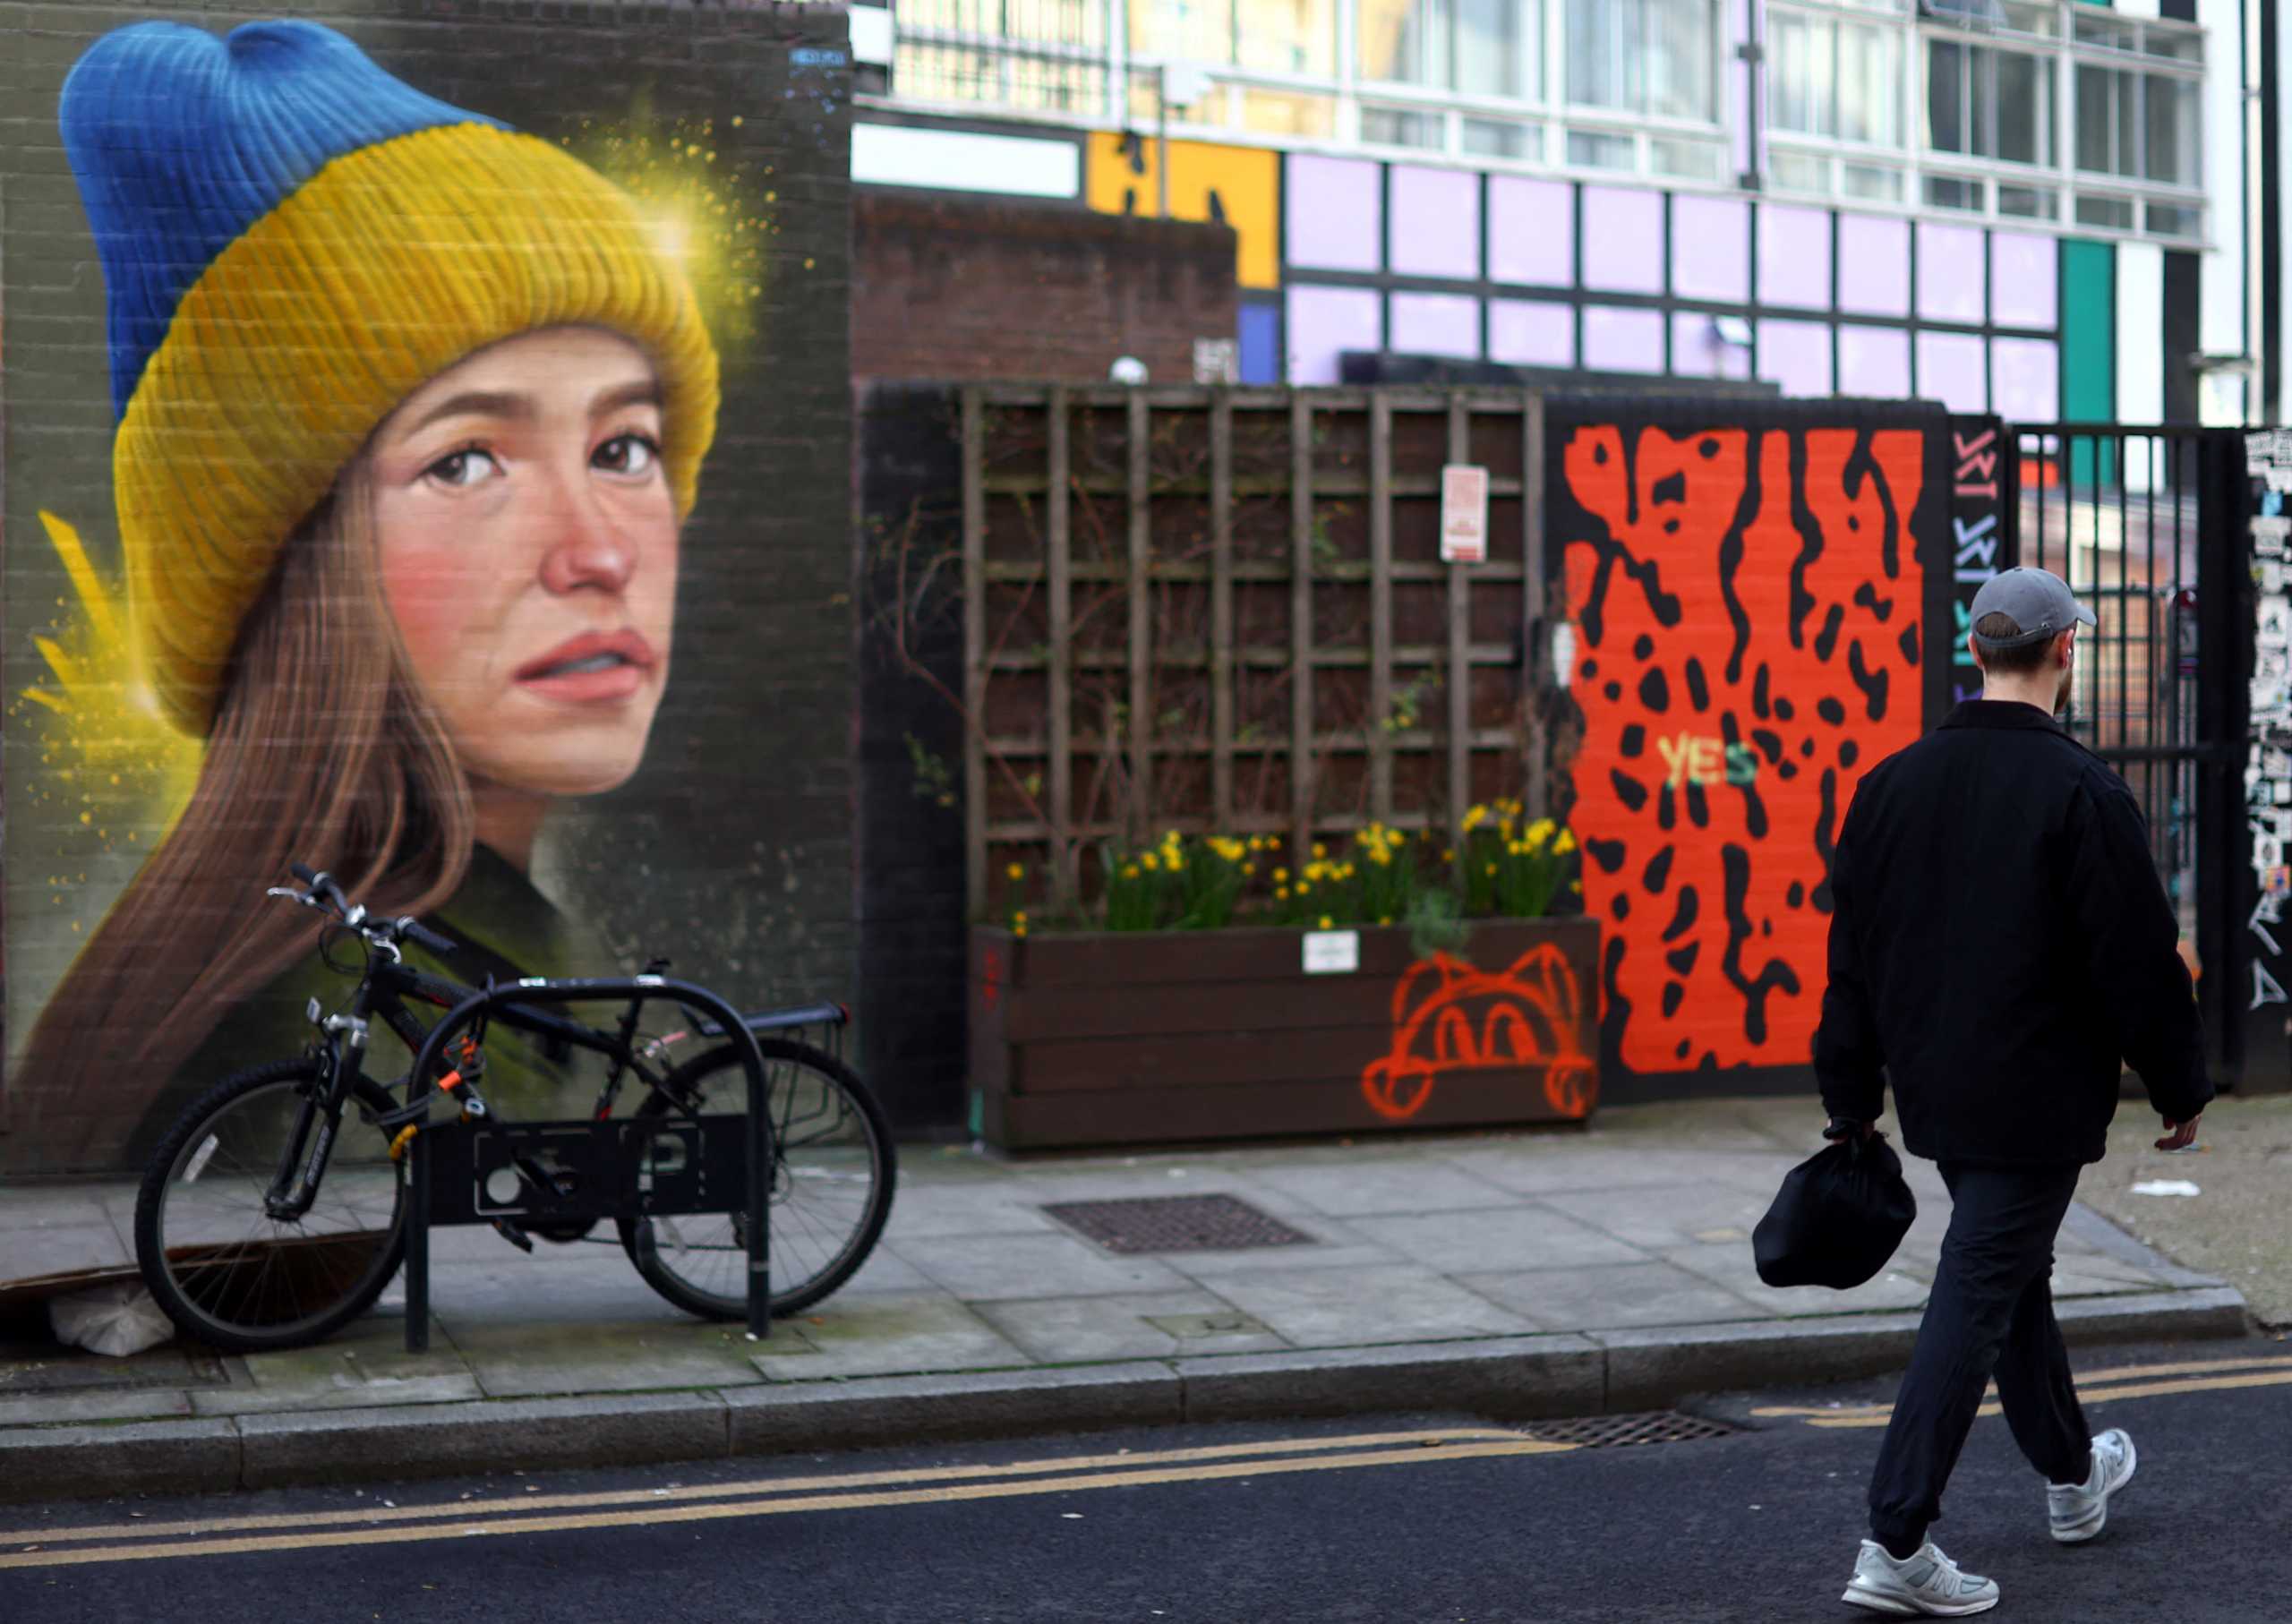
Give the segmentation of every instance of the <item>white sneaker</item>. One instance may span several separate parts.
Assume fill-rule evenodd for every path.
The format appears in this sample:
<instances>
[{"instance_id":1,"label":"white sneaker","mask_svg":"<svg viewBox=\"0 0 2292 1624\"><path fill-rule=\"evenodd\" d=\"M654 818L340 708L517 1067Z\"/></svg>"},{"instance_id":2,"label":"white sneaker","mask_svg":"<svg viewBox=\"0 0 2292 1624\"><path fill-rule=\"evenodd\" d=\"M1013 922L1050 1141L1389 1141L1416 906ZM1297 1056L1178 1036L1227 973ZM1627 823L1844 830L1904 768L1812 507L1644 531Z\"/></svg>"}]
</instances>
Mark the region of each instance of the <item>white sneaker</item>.
<instances>
[{"instance_id":1,"label":"white sneaker","mask_svg":"<svg viewBox=\"0 0 2292 1624\"><path fill-rule=\"evenodd\" d=\"M1991 1579L1965 1573L1929 1539L1911 1558L1897 1562L1877 1541L1862 1541L1853 1578L1841 1600L1869 1610L1897 1616L1965 1616L1988 1611L1998 1605L2001 1591Z\"/></svg>"},{"instance_id":2,"label":"white sneaker","mask_svg":"<svg viewBox=\"0 0 2292 1624\"><path fill-rule=\"evenodd\" d=\"M2048 1494L2050 1531L2055 1541L2064 1543L2085 1543L2098 1535L2105 1526L2108 1498L2129 1483L2136 1467L2136 1452L2128 1434L2121 1429L2109 1429L2091 1440L2091 1461L2087 1480L2079 1485L2048 1485Z\"/></svg>"}]
</instances>

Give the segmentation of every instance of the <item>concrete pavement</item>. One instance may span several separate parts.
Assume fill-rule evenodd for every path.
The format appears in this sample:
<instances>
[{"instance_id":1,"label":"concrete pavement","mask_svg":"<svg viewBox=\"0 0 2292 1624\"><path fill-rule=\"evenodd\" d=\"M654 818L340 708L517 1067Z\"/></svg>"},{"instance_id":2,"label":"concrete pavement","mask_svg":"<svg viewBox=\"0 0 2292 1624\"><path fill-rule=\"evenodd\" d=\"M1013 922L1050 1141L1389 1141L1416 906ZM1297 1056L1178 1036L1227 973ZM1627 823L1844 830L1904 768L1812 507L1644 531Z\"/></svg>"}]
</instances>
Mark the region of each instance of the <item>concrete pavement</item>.
<instances>
[{"instance_id":1,"label":"concrete pavement","mask_svg":"<svg viewBox=\"0 0 2292 1624\"><path fill-rule=\"evenodd\" d=\"M1756 1280L1749 1235L1786 1168L1818 1147L1819 1110L1805 1101L1699 1101L1604 1111L1588 1128L1012 1162L952 1147L909 1147L890 1229L865 1270L840 1294L755 1344L737 1327L697 1323L653 1295L614 1244L542 1245L528 1258L483 1228L434 1236L432 1351L404 1354L402 1295L328 1344L281 1355L218 1358L172 1346L123 1362L21 1343L0 1347L0 1500L686 1458L1052 1429L1414 1408L1523 1417L1658 1407L1688 1392L1876 1374L1904 1362L1949 1209L1930 1165L1909 1163L1921 1212L1891 1269L1857 1291L1771 1290ZM2065 1227L2053 1286L2073 1341L2238 1334L2247 1326L2244 1299L2219 1277L2179 1267L2083 1206ZM1045 1209L1058 1203L1175 1194L1234 1196L1303 1237L1287 1244L1123 1254L1089 1240ZM133 1192L121 1186L0 1191L0 1278L124 1260ZM2087 1188L2117 1182L2115 1159L2087 1175Z\"/></svg>"}]
</instances>

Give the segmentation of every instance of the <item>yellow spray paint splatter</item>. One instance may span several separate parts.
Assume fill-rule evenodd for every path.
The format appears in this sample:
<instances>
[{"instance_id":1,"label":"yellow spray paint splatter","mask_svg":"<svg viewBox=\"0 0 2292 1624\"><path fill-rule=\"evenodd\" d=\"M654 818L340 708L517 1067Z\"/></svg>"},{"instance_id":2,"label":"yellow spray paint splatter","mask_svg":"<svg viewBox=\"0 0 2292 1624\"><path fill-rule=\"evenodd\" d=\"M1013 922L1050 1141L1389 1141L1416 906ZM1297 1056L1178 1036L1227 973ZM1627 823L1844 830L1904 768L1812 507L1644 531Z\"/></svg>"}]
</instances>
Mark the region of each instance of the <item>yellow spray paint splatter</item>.
<instances>
[{"instance_id":1,"label":"yellow spray paint splatter","mask_svg":"<svg viewBox=\"0 0 2292 1624\"><path fill-rule=\"evenodd\" d=\"M73 841L72 856L114 850L115 831L125 831L128 844L142 846L140 830L169 827L188 799L199 769L202 746L169 727L137 668L117 586L98 570L74 526L50 512L38 517L74 594L33 642L47 668L43 679L22 690L8 708L11 723L27 728L38 740L43 769L27 787L30 820L52 826L89 831ZM60 892L72 885L61 873L50 880Z\"/></svg>"}]
</instances>

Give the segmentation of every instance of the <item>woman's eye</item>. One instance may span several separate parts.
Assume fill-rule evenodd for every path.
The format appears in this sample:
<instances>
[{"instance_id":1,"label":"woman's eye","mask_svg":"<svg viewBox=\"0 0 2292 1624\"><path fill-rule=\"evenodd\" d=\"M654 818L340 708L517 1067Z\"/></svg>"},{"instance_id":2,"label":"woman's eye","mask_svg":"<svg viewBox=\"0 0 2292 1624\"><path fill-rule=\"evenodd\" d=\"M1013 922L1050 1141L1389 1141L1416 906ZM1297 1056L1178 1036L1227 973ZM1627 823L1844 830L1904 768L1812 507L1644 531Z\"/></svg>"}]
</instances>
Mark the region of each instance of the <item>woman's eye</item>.
<instances>
[{"instance_id":1,"label":"woman's eye","mask_svg":"<svg viewBox=\"0 0 2292 1624\"><path fill-rule=\"evenodd\" d=\"M471 448L457 451L437 461L425 469L423 477L450 488L468 488L501 474L502 469L491 454L481 449Z\"/></svg>"},{"instance_id":2,"label":"woman's eye","mask_svg":"<svg viewBox=\"0 0 2292 1624\"><path fill-rule=\"evenodd\" d=\"M661 448L647 436L632 432L617 436L601 445L592 457L593 466L608 472L626 476L637 476L650 474L657 464Z\"/></svg>"}]
</instances>

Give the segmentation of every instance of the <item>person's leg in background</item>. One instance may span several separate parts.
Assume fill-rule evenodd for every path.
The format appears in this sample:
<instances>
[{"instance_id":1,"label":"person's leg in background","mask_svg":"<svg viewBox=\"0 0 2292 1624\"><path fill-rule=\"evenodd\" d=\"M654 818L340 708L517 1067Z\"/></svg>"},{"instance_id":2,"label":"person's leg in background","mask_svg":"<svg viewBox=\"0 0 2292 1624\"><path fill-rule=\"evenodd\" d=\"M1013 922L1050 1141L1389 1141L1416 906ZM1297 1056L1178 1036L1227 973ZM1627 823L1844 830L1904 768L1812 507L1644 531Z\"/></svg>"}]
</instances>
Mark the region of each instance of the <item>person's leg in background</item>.
<instances>
[{"instance_id":1,"label":"person's leg in background","mask_svg":"<svg viewBox=\"0 0 2292 1624\"><path fill-rule=\"evenodd\" d=\"M1898 1560L1916 1551L1940 1511L1940 1500L2031 1281L2042 1286L2050 1266L2052 1244L2075 1187L2078 1168L1998 1168L1945 1165L1941 1170L1954 1205L1928 1305L1874 1472L1869 1498L1873 1537ZM2040 1341L2034 1354L2017 1346L2016 1381L2028 1371L2044 1372L2047 1355ZM2027 1408L2047 1448L2059 1442ZM2049 1293L2041 1304L2043 1322L2051 1325ZM2065 1353L2060 1371L2066 1384Z\"/></svg>"},{"instance_id":2,"label":"person's leg in background","mask_svg":"<svg viewBox=\"0 0 2292 1624\"><path fill-rule=\"evenodd\" d=\"M2025 1457L2052 1484L2082 1483L2089 1476L2091 1435L2076 1394L2073 1374L2050 1296L2051 1245L2048 1246L2044 1269L2028 1283L2015 1306L1994 1374L2000 1403L2013 1437Z\"/></svg>"}]
</instances>

